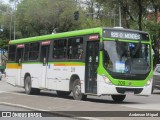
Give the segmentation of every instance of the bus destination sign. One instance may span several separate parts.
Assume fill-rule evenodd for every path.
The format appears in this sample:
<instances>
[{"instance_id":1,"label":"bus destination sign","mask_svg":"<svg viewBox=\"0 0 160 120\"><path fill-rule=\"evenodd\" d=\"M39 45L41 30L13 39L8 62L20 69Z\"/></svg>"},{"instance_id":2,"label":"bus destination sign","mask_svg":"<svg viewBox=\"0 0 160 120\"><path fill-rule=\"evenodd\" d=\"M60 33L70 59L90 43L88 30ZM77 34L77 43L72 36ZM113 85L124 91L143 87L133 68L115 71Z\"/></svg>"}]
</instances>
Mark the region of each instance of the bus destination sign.
<instances>
[{"instance_id":1,"label":"bus destination sign","mask_svg":"<svg viewBox=\"0 0 160 120\"><path fill-rule=\"evenodd\" d=\"M136 40L145 40L149 41L149 37L148 34L144 33L135 32L131 31L127 31L113 30L104 30L103 35L105 38L117 38L121 39Z\"/></svg>"},{"instance_id":2,"label":"bus destination sign","mask_svg":"<svg viewBox=\"0 0 160 120\"><path fill-rule=\"evenodd\" d=\"M140 40L140 34L136 33L132 33L122 32L111 31L111 37L115 38L119 38L130 39Z\"/></svg>"}]
</instances>

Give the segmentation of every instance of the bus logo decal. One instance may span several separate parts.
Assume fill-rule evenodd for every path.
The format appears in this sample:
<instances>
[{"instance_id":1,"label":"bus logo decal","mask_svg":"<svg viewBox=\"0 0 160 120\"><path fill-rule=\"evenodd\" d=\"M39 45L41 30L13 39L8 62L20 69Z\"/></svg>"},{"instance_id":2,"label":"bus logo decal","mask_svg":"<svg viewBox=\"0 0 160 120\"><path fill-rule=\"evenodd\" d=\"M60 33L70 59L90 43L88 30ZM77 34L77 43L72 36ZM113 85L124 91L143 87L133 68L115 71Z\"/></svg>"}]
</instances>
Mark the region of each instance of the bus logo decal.
<instances>
[{"instance_id":1,"label":"bus logo decal","mask_svg":"<svg viewBox=\"0 0 160 120\"><path fill-rule=\"evenodd\" d=\"M128 85L131 86L132 84L132 82L129 82Z\"/></svg>"}]
</instances>

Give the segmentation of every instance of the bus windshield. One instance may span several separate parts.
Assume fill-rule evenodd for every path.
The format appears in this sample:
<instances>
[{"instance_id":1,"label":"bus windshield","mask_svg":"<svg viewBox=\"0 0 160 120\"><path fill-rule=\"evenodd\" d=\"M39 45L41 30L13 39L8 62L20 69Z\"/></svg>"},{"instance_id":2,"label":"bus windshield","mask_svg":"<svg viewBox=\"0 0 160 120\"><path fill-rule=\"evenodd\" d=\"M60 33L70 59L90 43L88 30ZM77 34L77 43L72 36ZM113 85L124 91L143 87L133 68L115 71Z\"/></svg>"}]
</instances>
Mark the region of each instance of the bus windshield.
<instances>
[{"instance_id":1,"label":"bus windshield","mask_svg":"<svg viewBox=\"0 0 160 120\"><path fill-rule=\"evenodd\" d=\"M148 44L144 44L140 42L138 43L127 42L117 41L104 41L104 49L103 53L104 65L107 71L113 74L132 74L136 75L137 74L141 75L149 73L150 69L150 45Z\"/></svg>"}]
</instances>

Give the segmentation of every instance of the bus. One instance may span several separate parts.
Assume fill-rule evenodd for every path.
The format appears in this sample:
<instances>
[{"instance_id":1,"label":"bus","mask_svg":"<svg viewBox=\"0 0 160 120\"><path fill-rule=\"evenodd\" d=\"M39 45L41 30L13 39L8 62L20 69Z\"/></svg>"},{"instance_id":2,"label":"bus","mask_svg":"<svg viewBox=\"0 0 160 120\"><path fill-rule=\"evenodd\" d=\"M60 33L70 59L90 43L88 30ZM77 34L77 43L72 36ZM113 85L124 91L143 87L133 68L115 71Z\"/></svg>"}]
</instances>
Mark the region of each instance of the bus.
<instances>
[{"instance_id":1,"label":"bus","mask_svg":"<svg viewBox=\"0 0 160 120\"><path fill-rule=\"evenodd\" d=\"M24 87L26 94L38 94L42 90L51 90L56 91L58 96L68 96L72 91L73 99L77 100L81 100L86 99L87 95L95 95L99 96L106 95L110 95L115 102L122 102L128 94L148 96L151 94L152 85L153 65L153 61L151 53L151 41L150 37L148 33L142 31L120 28L115 28L99 27L97 28L87 29L67 32L34 37L15 40L9 42L8 58L8 62L6 66L6 74L7 82L15 86Z\"/></svg>"}]
</instances>

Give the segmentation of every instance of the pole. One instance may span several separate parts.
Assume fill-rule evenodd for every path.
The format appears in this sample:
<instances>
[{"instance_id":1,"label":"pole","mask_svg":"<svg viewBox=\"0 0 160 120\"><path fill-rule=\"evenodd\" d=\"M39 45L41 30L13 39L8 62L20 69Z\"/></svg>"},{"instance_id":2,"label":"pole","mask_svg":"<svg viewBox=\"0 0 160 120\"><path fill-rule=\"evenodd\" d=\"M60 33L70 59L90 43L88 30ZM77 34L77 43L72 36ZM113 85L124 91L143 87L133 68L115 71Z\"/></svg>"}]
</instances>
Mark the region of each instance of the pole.
<instances>
[{"instance_id":1,"label":"pole","mask_svg":"<svg viewBox=\"0 0 160 120\"><path fill-rule=\"evenodd\" d=\"M14 41L16 38L15 34L16 28L15 29L16 26L16 19L15 21L16 17L16 13L15 15L16 7L16 0L14 2L14 10L15 8L14 13Z\"/></svg>"},{"instance_id":2,"label":"pole","mask_svg":"<svg viewBox=\"0 0 160 120\"><path fill-rule=\"evenodd\" d=\"M115 20L116 12L115 14L116 10L114 6L114 28L116 24Z\"/></svg>"},{"instance_id":3,"label":"pole","mask_svg":"<svg viewBox=\"0 0 160 120\"><path fill-rule=\"evenodd\" d=\"M119 2L119 27L121 27L122 26L121 21L121 7Z\"/></svg>"},{"instance_id":4,"label":"pole","mask_svg":"<svg viewBox=\"0 0 160 120\"><path fill-rule=\"evenodd\" d=\"M12 10L10 16L11 17L10 20L10 41L12 38Z\"/></svg>"},{"instance_id":5,"label":"pole","mask_svg":"<svg viewBox=\"0 0 160 120\"><path fill-rule=\"evenodd\" d=\"M77 8L78 4L77 6L78 2L79 1L75 0L76 8L77 10Z\"/></svg>"}]
</instances>

